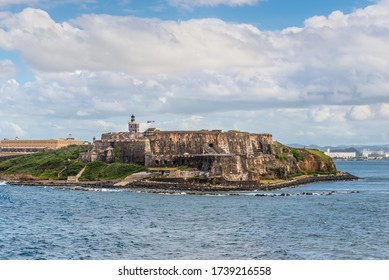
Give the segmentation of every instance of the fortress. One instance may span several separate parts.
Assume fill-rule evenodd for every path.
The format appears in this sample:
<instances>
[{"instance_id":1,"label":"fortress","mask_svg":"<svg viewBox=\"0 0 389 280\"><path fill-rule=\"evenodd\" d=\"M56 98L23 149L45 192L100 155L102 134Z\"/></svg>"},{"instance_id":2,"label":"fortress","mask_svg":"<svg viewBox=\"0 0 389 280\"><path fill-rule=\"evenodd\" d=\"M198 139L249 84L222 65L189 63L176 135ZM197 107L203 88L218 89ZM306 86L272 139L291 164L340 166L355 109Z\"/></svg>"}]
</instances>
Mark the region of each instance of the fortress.
<instances>
[{"instance_id":1,"label":"fortress","mask_svg":"<svg viewBox=\"0 0 389 280\"><path fill-rule=\"evenodd\" d=\"M55 150L72 145L83 145L84 143L83 141L72 139L74 138L68 138L64 139L57 139L35 140L9 140L5 139L0 141L0 153L5 154L5 153L14 154L26 154L47 151L51 150Z\"/></svg>"},{"instance_id":2,"label":"fortress","mask_svg":"<svg viewBox=\"0 0 389 280\"><path fill-rule=\"evenodd\" d=\"M290 150L277 142L273 142L272 135L268 134L254 134L246 132L232 131L224 132L220 130L180 131L161 131L155 128L149 128L143 132L139 132L139 125L133 114L128 124L129 132L102 133L101 140L94 140L88 152L81 154L81 161L88 162L98 160L110 163L114 162L135 163L154 169L172 169L180 167L187 167L198 172L191 174L203 176L215 181L245 181L256 182L264 178L285 178L289 175L297 172L299 167ZM316 165L308 168L319 170L326 170L328 166ZM281 152L284 156L283 161L279 159L276 154ZM179 170L175 170L176 174L180 178Z\"/></svg>"}]
</instances>

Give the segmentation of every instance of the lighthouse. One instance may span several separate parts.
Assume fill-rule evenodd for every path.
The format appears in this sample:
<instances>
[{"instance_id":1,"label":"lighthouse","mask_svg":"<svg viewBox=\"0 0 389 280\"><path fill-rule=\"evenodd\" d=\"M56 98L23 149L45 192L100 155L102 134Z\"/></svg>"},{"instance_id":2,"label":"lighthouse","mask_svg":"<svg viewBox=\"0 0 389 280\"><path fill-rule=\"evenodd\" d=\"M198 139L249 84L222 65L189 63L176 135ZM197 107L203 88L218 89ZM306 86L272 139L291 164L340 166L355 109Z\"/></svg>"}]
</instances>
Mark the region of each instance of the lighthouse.
<instances>
[{"instance_id":1,"label":"lighthouse","mask_svg":"<svg viewBox=\"0 0 389 280\"><path fill-rule=\"evenodd\" d=\"M131 116L130 122L129 120L128 124L128 128L130 133L138 133L139 131L139 123L135 121L135 117L133 113Z\"/></svg>"}]
</instances>

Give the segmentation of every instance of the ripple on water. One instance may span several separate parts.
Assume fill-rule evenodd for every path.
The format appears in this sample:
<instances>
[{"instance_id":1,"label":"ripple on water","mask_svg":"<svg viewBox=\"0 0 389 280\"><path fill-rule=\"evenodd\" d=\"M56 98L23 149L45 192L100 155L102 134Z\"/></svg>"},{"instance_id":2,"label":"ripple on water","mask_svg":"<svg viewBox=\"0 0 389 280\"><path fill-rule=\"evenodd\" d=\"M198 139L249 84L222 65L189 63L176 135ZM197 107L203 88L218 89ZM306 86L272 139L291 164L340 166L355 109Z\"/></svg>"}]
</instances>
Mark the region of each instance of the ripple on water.
<instances>
[{"instance_id":1,"label":"ripple on water","mask_svg":"<svg viewBox=\"0 0 389 280\"><path fill-rule=\"evenodd\" d=\"M0 187L0 231L2 235L0 245L0 259L276 259L389 259L389 226L387 222L389 218L389 187L376 180L313 184L294 189L285 189L268 193L264 197L254 195L264 192L243 193L219 196L164 195L127 192L82 192L66 189L8 186ZM369 176L376 176L375 172L386 172L388 165L381 169L369 170Z\"/></svg>"}]
</instances>

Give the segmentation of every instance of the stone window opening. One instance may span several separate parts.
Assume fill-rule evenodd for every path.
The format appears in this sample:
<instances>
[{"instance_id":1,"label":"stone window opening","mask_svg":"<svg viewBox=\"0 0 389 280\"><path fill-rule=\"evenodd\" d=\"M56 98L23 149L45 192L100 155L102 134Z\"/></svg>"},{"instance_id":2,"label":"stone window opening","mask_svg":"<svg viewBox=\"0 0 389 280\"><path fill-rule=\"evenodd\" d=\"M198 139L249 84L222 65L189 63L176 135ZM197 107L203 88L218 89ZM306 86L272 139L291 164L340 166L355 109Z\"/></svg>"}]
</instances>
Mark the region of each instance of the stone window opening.
<instances>
[{"instance_id":1,"label":"stone window opening","mask_svg":"<svg viewBox=\"0 0 389 280\"><path fill-rule=\"evenodd\" d=\"M159 160L155 160L155 162L158 166L159 164Z\"/></svg>"},{"instance_id":2,"label":"stone window opening","mask_svg":"<svg viewBox=\"0 0 389 280\"><path fill-rule=\"evenodd\" d=\"M211 148L215 147L214 146L214 144L213 143L209 143L208 147L209 146Z\"/></svg>"}]
</instances>

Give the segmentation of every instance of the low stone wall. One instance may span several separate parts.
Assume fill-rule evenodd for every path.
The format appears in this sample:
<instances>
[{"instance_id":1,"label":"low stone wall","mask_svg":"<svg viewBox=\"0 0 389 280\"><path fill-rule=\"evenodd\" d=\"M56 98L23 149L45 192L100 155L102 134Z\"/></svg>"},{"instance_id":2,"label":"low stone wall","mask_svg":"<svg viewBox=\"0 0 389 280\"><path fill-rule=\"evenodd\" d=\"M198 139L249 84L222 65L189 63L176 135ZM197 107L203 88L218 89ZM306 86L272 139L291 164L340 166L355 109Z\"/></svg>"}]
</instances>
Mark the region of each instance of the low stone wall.
<instances>
[{"instance_id":1,"label":"low stone wall","mask_svg":"<svg viewBox=\"0 0 389 280\"><path fill-rule=\"evenodd\" d=\"M235 182L225 181L225 184L221 185L217 185L209 183L183 182L171 182L145 181L132 183L126 186L126 188L140 189L146 191L159 190L163 190L175 192L180 191L190 191L202 193L203 192L220 192L243 191L253 191L257 190L266 191L300 186L305 184L323 182L348 181L360 179L359 178L348 173L342 173L338 175L320 176L315 176L286 181L282 183L267 185L259 185L258 182Z\"/></svg>"},{"instance_id":2,"label":"low stone wall","mask_svg":"<svg viewBox=\"0 0 389 280\"><path fill-rule=\"evenodd\" d=\"M153 178L148 180L148 182L152 182L169 183L185 183L188 181L184 178L177 178L161 177L156 177L158 178Z\"/></svg>"},{"instance_id":3,"label":"low stone wall","mask_svg":"<svg viewBox=\"0 0 389 280\"><path fill-rule=\"evenodd\" d=\"M348 173L343 173L339 175L310 177L287 181L282 183L265 186L263 186L256 184L252 186L248 184L246 185L216 185L208 183L184 182L162 182L146 180L144 181L139 181L130 183L123 187L114 186L117 181L107 181L87 182L70 183L66 181L50 180L36 180L24 178L14 178L15 181L11 181L10 178L0 178L3 180L8 180L8 184L32 186L53 186L66 187L73 186L77 187L77 190L87 190L91 188L102 188L125 189L148 192L165 192L165 191L173 193L182 192L197 194L225 192L248 191L253 191L258 190L263 191L280 189L290 187L296 187L304 184L328 181L358 180L359 178Z\"/></svg>"},{"instance_id":4,"label":"low stone wall","mask_svg":"<svg viewBox=\"0 0 389 280\"><path fill-rule=\"evenodd\" d=\"M357 180L360 178L358 177L346 172L337 175L317 176L313 176L304 178L300 178L295 180L290 180L285 182L274 184L272 184L268 186L264 186L264 190L272 190L285 188L290 187L295 187L306 184L322 182L348 181Z\"/></svg>"},{"instance_id":5,"label":"low stone wall","mask_svg":"<svg viewBox=\"0 0 389 280\"><path fill-rule=\"evenodd\" d=\"M260 182L258 181L248 180L236 181L224 180L219 178L215 178L215 180L211 180L212 184L221 185L233 186L238 187L258 187L260 186Z\"/></svg>"}]
</instances>

